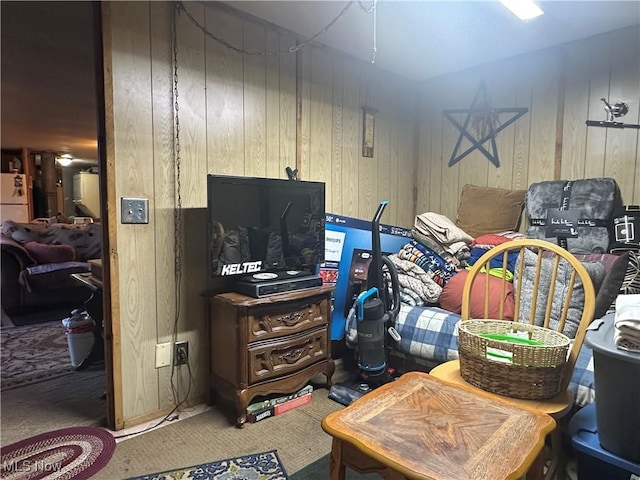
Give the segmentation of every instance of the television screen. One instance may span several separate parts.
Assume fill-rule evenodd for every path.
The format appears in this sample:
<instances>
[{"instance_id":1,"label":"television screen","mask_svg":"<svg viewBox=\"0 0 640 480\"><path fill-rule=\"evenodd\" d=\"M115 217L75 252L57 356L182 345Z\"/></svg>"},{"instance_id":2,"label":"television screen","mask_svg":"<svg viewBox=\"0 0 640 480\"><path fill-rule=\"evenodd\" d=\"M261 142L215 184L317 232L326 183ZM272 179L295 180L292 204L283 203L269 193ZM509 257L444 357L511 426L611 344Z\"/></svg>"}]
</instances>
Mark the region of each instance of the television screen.
<instances>
[{"instance_id":1,"label":"television screen","mask_svg":"<svg viewBox=\"0 0 640 480\"><path fill-rule=\"evenodd\" d=\"M208 213L210 273L213 277L241 275L288 270L304 270L313 271L324 261L325 249L325 183L319 182L248 177L239 177L209 174L207 180L207 209Z\"/></svg>"},{"instance_id":2,"label":"television screen","mask_svg":"<svg viewBox=\"0 0 640 480\"><path fill-rule=\"evenodd\" d=\"M327 213L325 225L326 233L326 244L325 263L321 265L319 275L323 278L323 282L335 285L332 314L331 335L331 340L340 340L344 338L346 318L355 298L366 287L367 273L371 257L372 242L371 221ZM397 253L404 245L412 239L411 230L402 227L380 224L380 246L383 254Z\"/></svg>"}]
</instances>

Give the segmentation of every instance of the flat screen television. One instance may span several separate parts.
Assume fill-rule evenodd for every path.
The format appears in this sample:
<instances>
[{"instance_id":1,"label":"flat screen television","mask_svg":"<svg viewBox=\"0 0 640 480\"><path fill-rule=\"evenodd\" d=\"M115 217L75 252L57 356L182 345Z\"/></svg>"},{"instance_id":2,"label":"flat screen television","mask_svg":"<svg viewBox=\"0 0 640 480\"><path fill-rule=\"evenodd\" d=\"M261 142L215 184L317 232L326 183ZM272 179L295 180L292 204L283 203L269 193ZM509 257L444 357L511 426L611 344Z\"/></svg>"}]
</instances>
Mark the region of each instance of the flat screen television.
<instances>
[{"instance_id":1,"label":"flat screen television","mask_svg":"<svg viewBox=\"0 0 640 480\"><path fill-rule=\"evenodd\" d=\"M212 277L227 277L260 273L296 270L315 273L319 264L325 261L325 184L321 182L250 177L243 177L209 174L207 178L207 200L209 260L209 272Z\"/></svg>"}]
</instances>

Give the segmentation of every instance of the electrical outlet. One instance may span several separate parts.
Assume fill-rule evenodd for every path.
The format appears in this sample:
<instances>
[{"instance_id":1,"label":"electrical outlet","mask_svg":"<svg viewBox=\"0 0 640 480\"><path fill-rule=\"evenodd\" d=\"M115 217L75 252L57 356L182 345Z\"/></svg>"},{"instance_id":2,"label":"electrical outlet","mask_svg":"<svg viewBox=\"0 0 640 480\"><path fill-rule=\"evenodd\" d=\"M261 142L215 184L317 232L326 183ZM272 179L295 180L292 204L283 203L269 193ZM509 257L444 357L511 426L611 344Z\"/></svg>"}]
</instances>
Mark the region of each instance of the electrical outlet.
<instances>
[{"instance_id":1,"label":"electrical outlet","mask_svg":"<svg viewBox=\"0 0 640 480\"><path fill-rule=\"evenodd\" d=\"M179 365L183 365L188 363L188 341L183 341L181 342L176 342L174 348L174 365L178 366Z\"/></svg>"},{"instance_id":2,"label":"electrical outlet","mask_svg":"<svg viewBox=\"0 0 640 480\"><path fill-rule=\"evenodd\" d=\"M171 345L170 341L169 343L157 344L156 347L156 368L160 368L166 366L171 366Z\"/></svg>"},{"instance_id":3,"label":"electrical outlet","mask_svg":"<svg viewBox=\"0 0 640 480\"><path fill-rule=\"evenodd\" d=\"M121 222L124 224L149 224L148 207L149 200L145 198L121 197Z\"/></svg>"}]
</instances>

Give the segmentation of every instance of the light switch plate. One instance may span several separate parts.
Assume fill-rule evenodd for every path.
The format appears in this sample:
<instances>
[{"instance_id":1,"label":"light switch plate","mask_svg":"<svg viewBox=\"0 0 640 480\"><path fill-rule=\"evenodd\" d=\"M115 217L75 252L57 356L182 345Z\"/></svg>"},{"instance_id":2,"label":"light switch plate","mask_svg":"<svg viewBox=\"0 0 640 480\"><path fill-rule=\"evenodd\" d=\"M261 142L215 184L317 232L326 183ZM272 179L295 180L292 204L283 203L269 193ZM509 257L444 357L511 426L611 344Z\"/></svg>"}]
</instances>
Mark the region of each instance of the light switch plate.
<instances>
[{"instance_id":1,"label":"light switch plate","mask_svg":"<svg viewBox=\"0 0 640 480\"><path fill-rule=\"evenodd\" d=\"M148 203L148 198L121 197L121 223L126 224L149 224Z\"/></svg>"},{"instance_id":2,"label":"light switch plate","mask_svg":"<svg viewBox=\"0 0 640 480\"><path fill-rule=\"evenodd\" d=\"M156 344L156 368L160 368L162 367L171 365L172 344L170 343Z\"/></svg>"}]
</instances>

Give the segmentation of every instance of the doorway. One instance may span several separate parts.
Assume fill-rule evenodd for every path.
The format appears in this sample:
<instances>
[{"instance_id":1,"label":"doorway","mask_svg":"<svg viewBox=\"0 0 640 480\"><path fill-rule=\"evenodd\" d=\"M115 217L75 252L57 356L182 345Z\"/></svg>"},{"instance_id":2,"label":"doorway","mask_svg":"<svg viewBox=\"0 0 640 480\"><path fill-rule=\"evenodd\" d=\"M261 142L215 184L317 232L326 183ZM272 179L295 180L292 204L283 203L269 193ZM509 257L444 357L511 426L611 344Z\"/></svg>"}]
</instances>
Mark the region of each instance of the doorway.
<instances>
[{"instance_id":1,"label":"doorway","mask_svg":"<svg viewBox=\"0 0 640 480\"><path fill-rule=\"evenodd\" d=\"M28 221L43 218L72 223L99 222L101 217L99 136L101 112L105 106L102 91L102 57L100 7L99 2L0 2L1 16L2 108L1 115L3 166L5 162L5 152L18 152L28 191ZM108 426L113 429L113 400L109 392L103 402ZM113 391L110 369L111 359L108 354L105 362L103 391ZM103 254L106 236L103 232ZM4 397L3 408L9 408Z\"/></svg>"}]
</instances>

